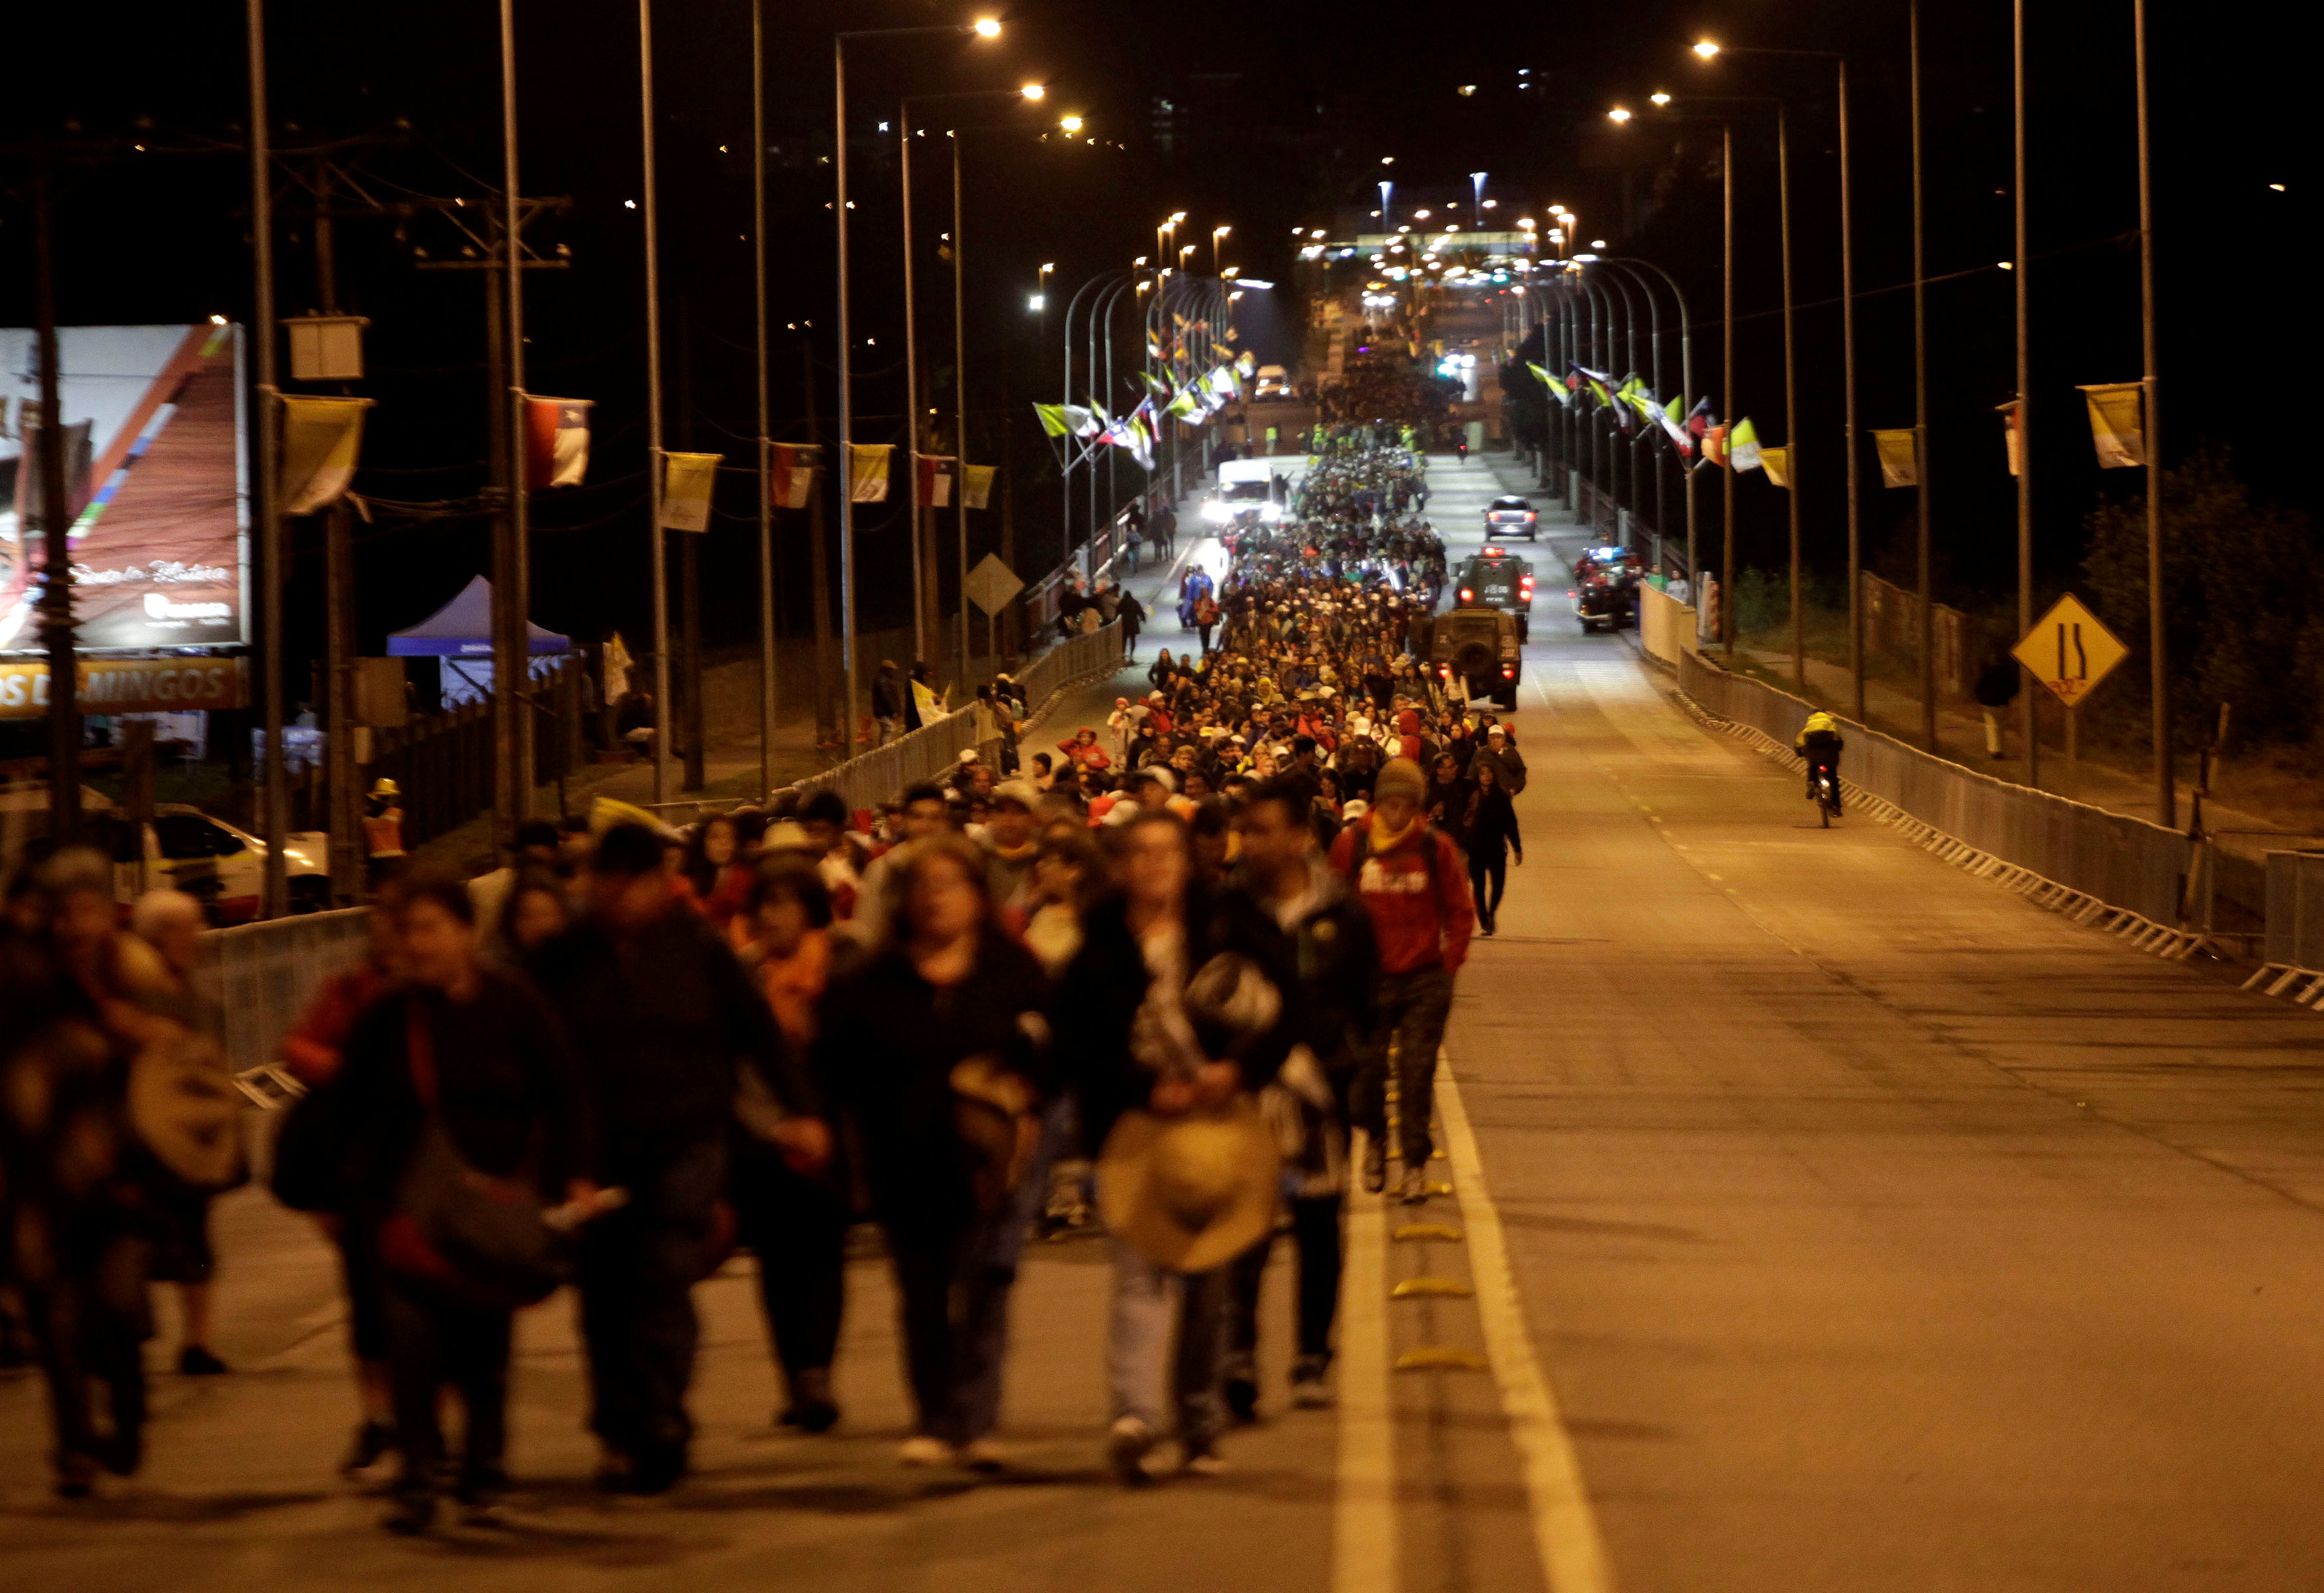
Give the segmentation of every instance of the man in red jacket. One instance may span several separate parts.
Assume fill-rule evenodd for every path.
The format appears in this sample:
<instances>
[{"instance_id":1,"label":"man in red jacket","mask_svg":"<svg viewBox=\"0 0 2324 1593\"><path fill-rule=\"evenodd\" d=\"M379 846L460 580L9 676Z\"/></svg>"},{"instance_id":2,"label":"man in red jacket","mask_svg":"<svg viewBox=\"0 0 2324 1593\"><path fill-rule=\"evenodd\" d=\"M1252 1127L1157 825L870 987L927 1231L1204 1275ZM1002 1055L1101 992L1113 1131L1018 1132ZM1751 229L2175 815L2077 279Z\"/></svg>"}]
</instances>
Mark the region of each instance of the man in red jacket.
<instances>
[{"instance_id":1,"label":"man in red jacket","mask_svg":"<svg viewBox=\"0 0 2324 1593\"><path fill-rule=\"evenodd\" d=\"M1333 870L1350 879L1371 920L1379 947L1380 974L1374 1028L1362 1055L1351 1104L1356 1124L1365 1129L1364 1187L1378 1193L1386 1186L1386 1082L1393 1042L1398 1096L1402 1199L1415 1204L1426 1199L1425 1167L1432 1153L1433 1074L1452 999L1454 978L1465 958L1476 923L1464 862L1451 838L1427 825L1421 806L1426 783L1417 764L1402 758L1390 760L1378 775L1370 811L1340 834L1331 852Z\"/></svg>"}]
</instances>

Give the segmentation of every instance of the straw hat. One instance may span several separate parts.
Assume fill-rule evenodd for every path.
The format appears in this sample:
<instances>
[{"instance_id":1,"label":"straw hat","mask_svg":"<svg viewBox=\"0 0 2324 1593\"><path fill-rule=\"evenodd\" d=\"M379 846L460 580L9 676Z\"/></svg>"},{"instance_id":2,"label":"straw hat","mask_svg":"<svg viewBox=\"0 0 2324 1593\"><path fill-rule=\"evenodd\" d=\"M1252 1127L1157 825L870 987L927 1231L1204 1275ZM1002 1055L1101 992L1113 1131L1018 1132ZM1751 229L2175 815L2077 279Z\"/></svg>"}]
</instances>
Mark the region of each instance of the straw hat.
<instances>
[{"instance_id":1,"label":"straw hat","mask_svg":"<svg viewBox=\"0 0 2324 1593\"><path fill-rule=\"evenodd\" d=\"M1097 1166L1099 1208L1106 1228L1139 1253L1173 1270L1188 1274L1208 1271L1245 1252L1267 1235L1275 1217L1281 1156L1254 1099L1245 1095L1219 1111L1165 1119L1140 1109L1125 1112L1108 1137Z\"/></svg>"}]
</instances>

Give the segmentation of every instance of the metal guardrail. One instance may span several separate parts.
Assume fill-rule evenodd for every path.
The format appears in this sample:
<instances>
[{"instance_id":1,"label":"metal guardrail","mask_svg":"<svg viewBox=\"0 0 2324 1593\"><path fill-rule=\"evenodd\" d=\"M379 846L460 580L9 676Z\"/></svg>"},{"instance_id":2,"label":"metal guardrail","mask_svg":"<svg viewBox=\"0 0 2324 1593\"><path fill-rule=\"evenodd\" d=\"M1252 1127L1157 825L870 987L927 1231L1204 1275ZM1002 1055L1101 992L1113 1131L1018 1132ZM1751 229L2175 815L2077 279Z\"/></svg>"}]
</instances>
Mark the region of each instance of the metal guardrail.
<instances>
[{"instance_id":1,"label":"metal guardrail","mask_svg":"<svg viewBox=\"0 0 2324 1593\"><path fill-rule=\"evenodd\" d=\"M933 778L953 767L963 751L974 745L987 760L998 758L999 739L980 740L973 735L975 714L964 709L795 785L803 793L826 788L838 791L852 811L872 808L914 782ZM1018 677L1030 707L1037 714L1051 696L1073 681L1119 664L1123 652L1120 625L1111 623L1095 631L1069 638L1043 653Z\"/></svg>"},{"instance_id":2,"label":"metal guardrail","mask_svg":"<svg viewBox=\"0 0 2324 1593\"><path fill-rule=\"evenodd\" d=\"M2324 970L2324 852L2273 851L2264 854L2266 879L2265 958L2267 964L2294 969Z\"/></svg>"},{"instance_id":3,"label":"metal guardrail","mask_svg":"<svg viewBox=\"0 0 2324 1593\"><path fill-rule=\"evenodd\" d=\"M370 908L356 907L290 916L207 932L200 936L198 986L222 1016L222 1044L235 1072L279 1061L282 1038L327 978L364 954Z\"/></svg>"},{"instance_id":4,"label":"metal guardrail","mask_svg":"<svg viewBox=\"0 0 2324 1593\"><path fill-rule=\"evenodd\" d=\"M2165 926L2181 922L2191 845L2187 836L2150 823L1985 776L1914 749L1864 726L1842 720L1848 745L1842 770L1849 780L1923 824L1985 853L2090 898ZM1733 675L1690 650L1679 659L1681 689L1711 714L1757 729L1788 749L1814 705L1762 683Z\"/></svg>"}]
</instances>

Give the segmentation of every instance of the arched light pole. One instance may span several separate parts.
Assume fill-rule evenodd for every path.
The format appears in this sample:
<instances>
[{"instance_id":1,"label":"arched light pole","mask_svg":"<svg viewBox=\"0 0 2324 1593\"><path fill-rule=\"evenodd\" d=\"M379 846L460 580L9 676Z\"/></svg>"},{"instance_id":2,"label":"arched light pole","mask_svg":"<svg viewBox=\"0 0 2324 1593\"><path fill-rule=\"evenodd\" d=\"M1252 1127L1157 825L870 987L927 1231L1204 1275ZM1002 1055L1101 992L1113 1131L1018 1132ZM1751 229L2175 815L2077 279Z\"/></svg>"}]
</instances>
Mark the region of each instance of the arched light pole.
<instances>
[{"instance_id":1,"label":"arched light pole","mask_svg":"<svg viewBox=\"0 0 2324 1593\"><path fill-rule=\"evenodd\" d=\"M1694 389L1690 313L1682 290L1671 273L1655 262L1636 257L1609 258L1609 263L1623 265L1636 271L1650 271L1662 279L1674 300L1679 317L1682 367L1680 401ZM1696 506L1692 468L1682 464L1687 525L1688 574L1691 593L1698 588ZM1662 382L1658 322L1655 332L1655 366L1657 387ZM1676 418L1683 428L1684 414ZM1658 514L1660 478L1658 471Z\"/></svg>"}]
</instances>

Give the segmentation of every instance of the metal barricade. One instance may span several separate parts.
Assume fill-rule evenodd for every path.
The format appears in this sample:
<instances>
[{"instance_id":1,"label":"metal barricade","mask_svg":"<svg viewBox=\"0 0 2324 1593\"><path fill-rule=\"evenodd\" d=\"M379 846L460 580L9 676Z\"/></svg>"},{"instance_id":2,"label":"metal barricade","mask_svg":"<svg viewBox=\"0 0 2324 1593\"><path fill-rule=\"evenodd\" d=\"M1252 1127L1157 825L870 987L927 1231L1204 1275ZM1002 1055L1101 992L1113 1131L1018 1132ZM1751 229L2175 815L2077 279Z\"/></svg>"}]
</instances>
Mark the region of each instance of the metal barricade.
<instances>
[{"instance_id":1,"label":"metal barricade","mask_svg":"<svg viewBox=\"0 0 2324 1593\"><path fill-rule=\"evenodd\" d=\"M364 954L370 908L357 907L278 918L202 934L197 979L201 990L222 1015L222 1045L235 1072L279 1061L281 1041L327 979Z\"/></svg>"},{"instance_id":2,"label":"metal barricade","mask_svg":"<svg viewBox=\"0 0 2324 1593\"><path fill-rule=\"evenodd\" d=\"M2164 925L2180 923L2190 857L2189 838L2152 823L1987 777L1841 719L1849 745L1842 772L1850 782L1936 830L2069 889ZM1726 670L1694 652L1680 658L1681 689L1711 714L1757 729L1788 750L1813 706L1802 699Z\"/></svg>"},{"instance_id":3,"label":"metal barricade","mask_svg":"<svg viewBox=\"0 0 2324 1593\"><path fill-rule=\"evenodd\" d=\"M2265 853L2265 960L2268 964L2298 969L2324 970L2324 852L2273 851Z\"/></svg>"}]
</instances>

